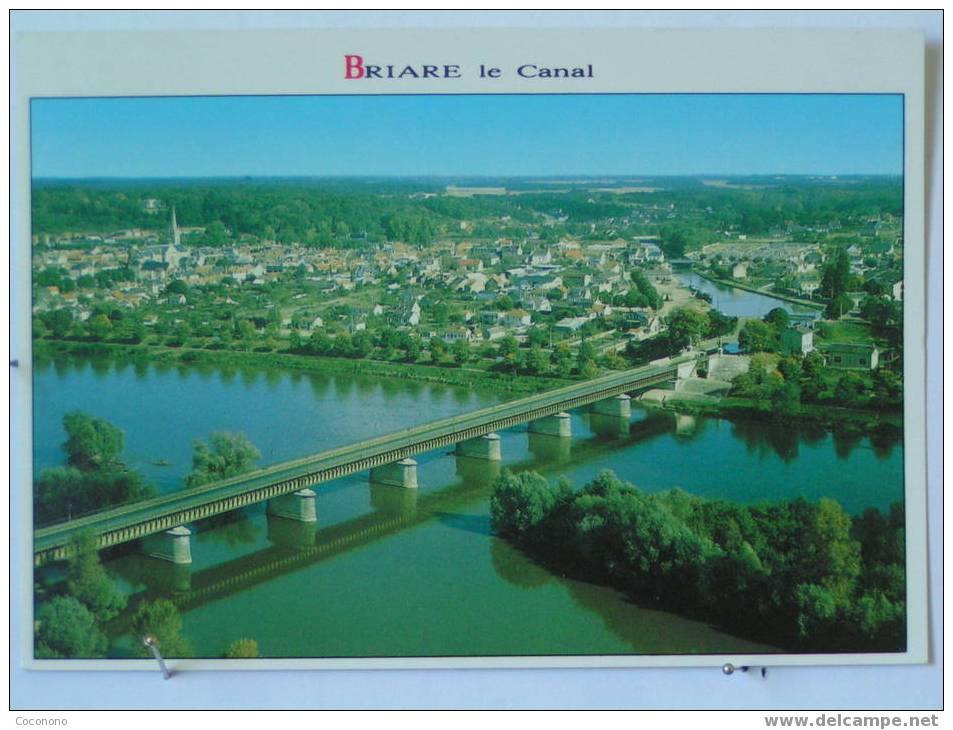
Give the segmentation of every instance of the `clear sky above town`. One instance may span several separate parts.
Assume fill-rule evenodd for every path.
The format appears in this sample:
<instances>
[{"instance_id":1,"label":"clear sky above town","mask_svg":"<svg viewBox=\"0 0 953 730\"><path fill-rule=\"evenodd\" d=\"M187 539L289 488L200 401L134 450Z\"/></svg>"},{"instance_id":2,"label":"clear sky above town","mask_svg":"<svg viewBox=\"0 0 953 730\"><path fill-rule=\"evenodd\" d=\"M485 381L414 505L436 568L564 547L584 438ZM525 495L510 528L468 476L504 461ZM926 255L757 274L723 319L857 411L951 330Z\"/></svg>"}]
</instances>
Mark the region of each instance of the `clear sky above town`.
<instances>
[{"instance_id":1,"label":"clear sky above town","mask_svg":"<svg viewBox=\"0 0 953 730\"><path fill-rule=\"evenodd\" d=\"M480 96L384 96L226 97L115 99L37 99L31 103L33 177L136 177L418 175L472 176L752 174L902 174L903 105L901 96L839 95L486 95Z\"/></svg>"}]
</instances>

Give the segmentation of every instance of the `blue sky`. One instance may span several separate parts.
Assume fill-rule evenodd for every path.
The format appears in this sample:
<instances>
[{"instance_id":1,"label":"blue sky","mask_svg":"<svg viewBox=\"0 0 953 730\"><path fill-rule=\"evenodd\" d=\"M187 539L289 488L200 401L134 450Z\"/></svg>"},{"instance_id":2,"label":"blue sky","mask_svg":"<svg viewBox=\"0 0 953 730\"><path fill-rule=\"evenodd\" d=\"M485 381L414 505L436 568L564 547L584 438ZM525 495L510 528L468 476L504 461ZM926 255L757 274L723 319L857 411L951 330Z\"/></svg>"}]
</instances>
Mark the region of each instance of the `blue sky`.
<instances>
[{"instance_id":1,"label":"blue sky","mask_svg":"<svg viewBox=\"0 0 953 730\"><path fill-rule=\"evenodd\" d=\"M831 95L486 95L482 96L431 96L179 97L128 99L36 99L31 107L33 177L161 177L291 175L437 175L462 176L752 174L902 174L902 96Z\"/></svg>"}]
</instances>

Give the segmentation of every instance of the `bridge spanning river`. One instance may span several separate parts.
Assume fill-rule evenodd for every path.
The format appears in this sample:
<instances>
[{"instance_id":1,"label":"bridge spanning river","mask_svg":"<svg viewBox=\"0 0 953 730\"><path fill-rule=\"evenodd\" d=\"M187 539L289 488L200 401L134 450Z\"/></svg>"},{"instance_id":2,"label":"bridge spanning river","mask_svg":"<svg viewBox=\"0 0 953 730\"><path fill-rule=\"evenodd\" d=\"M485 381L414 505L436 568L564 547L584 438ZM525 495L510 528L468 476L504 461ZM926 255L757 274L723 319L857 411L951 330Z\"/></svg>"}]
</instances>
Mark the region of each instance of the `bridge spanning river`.
<instances>
[{"instance_id":1,"label":"bridge spanning river","mask_svg":"<svg viewBox=\"0 0 953 730\"><path fill-rule=\"evenodd\" d=\"M364 441L295 460L283 462L233 478L125 505L34 531L34 557L37 564L68 557L74 538L81 533L93 534L100 549L148 537L155 547L146 551L174 562L190 562L187 524L267 500L271 511L278 515L307 520L315 498L309 487L354 473L371 469L371 480L388 485L416 487L416 464L409 457L456 443L461 454L497 460L499 447L493 432L526 423L538 433L568 437L569 418L564 411L592 404L609 403L606 413L622 407L628 416L628 393L642 391L689 375L695 366L694 356L685 356L662 363L619 372Z\"/></svg>"}]
</instances>

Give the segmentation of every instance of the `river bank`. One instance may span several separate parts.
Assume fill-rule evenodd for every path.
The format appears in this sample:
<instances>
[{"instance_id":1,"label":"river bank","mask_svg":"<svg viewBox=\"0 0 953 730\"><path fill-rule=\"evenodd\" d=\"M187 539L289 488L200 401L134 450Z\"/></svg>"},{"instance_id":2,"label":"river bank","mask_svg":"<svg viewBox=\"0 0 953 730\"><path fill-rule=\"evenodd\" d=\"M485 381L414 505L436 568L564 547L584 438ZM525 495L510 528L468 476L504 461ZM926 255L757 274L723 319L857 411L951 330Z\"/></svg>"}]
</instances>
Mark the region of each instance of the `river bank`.
<instances>
[{"instance_id":1,"label":"river bank","mask_svg":"<svg viewBox=\"0 0 953 730\"><path fill-rule=\"evenodd\" d=\"M85 357L107 356L122 361L195 366L208 365L219 366L275 368L316 373L364 375L412 380L450 385L489 387L514 393L536 393L566 385L572 381L563 379L523 375L517 376L474 368L446 367L409 363L400 363L284 353L264 353L141 345L131 345L42 339L34 341L34 358L52 358L63 355Z\"/></svg>"},{"instance_id":2,"label":"river bank","mask_svg":"<svg viewBox=\"0 0 953 730\"><path fill-rule=\"evenodd\" d=\"M457 368L281 353L259 353L105 343L90 343L60 340L36 340L34 344L34 358L54 358L58 356L91 357L108 357L117 361L189 366L248 367L316 373L373 376L460 386L488 387L516 394L530 394L556 388L572 382L564 379L522 375L516 376L477 369ZM726 397L716 402L670 399L660 403L643 401L647 408L697 415L742 415L764 420L812 423L829 428L839 427L861 432L870 432L884 427L903 429L902 413L884 413L839 407L802 404L797 412L783 415L762 408L752 399Z\"/></svg>"},{"instance_id":3,"label":"river bank","mask_svg":"<svg viewBox=\"0 0 953 730\"><path fill-rule=\"evenodd\" d=\"M878 412L825 405L801 404L796 411L783 414L770 409L764 410L754 399L734 397L722 397L718 402L671 399L659 402L650 400L640 401L647 409L691 415L724 416L741 416L778 423L802 423L816 425L831 430L837 429L867 434L884 429L903 431L903 413Z\"/></svg>"}]
</instances>

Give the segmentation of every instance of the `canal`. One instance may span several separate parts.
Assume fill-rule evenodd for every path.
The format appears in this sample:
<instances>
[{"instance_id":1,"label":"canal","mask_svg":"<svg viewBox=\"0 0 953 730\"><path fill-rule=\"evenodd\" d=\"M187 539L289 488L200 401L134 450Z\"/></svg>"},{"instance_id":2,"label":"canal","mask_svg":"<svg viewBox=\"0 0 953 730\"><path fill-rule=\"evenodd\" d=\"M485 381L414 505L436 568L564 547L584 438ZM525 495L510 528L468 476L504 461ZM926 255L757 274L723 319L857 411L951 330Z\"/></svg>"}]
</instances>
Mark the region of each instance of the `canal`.
<instances>
[{"instance_id":1,"label":"canal","mask_svg":"<svg viewBox=\"0 0 953 730\"><path fill-rule=\"evenodd\" d=\"M679 272L674 275L684 285L711 296L711 304L713 308L728 316L763 317L772 310L779 307L792 314L808 316L813 319L819 317L821 313L819 309L797 304L754 292L714 282L693 272Z\"/></svg>"},{"instance_id":2,"label":"canal","mask_svg":"<svg viewBox=\"0 0 953 730\"><path fill-rule=\"evenodd\" d=\"M317 486L318 524L309 526L266 516L262 504L202 526L192 540L193 566L184 570L130 553L111 557L106 566L135 603L140 597L170 596L179 605L186 637L196 656L218 657L237 638L255 638L264 657L479 656L506 654L604 654L727 653L773 651L701 622L635 604L615 590L552 574L491 533L488 495L499 465L454 456L449 450L419 456L419 491L369 486L364 473ZM163 491L178 489L190 468L192 442L216 431L244 432L261 451L264 465L498 402L503 396L494 392L410 381L270 370L139 366L89 359L38 363L35 376L35 467L39 470L62 463L62 414L80 408L125 430L127 460ZM902 500L903 444L835 435L821 429L778 427L763 422L689 417L636 409L628 423L582 411L573 412L573 439L529 435L524 427L502 433L503 466L563 476L580 486L606 468L650 492L678 487L695 494L745 503L831 496L852 513ZM131 637L116 629L109 655L130 656Z\"/></svg>"}]
</instances>

